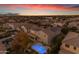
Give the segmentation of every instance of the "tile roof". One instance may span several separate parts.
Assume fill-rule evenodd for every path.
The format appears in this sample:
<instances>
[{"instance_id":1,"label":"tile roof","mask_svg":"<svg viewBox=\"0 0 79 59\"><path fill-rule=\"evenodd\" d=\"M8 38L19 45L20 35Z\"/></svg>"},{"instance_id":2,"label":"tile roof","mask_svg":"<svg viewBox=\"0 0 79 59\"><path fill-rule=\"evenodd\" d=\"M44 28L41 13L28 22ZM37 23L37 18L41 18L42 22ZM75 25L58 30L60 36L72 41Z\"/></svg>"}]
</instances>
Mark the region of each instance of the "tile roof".
<instances>
[{"instance_id":1,"label":"tile roof","mask_svg":"<svg viewBox=\"0 0 79 59\"><path fill-rule=\"evenodd\" d=\"M79 33L73 32L69 32L65 38L65 39L61 42L64 43L75 46L79 47Z\"/></svg>"}]
</instances>

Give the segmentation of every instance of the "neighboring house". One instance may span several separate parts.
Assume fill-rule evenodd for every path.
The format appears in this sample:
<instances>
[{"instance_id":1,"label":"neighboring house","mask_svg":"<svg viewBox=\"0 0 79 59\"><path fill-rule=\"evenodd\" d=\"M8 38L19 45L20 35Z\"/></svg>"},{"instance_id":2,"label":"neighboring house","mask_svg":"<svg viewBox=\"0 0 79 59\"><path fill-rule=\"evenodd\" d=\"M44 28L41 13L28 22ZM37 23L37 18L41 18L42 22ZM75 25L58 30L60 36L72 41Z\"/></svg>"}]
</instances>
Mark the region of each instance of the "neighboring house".
<instances>
[{"instance_id":1,"label":"neighboring house","mask_svg":"<svg viewBox=\"0 0 79 59\"><path fill-rule=\"evenodd\" d=\"M60 53L64 54L67 53L67 54L70 53L68 54L75 53L79 53L79 33L73 32L69 32L65 38L63 39L62 44L60 48L59 54Z\"/></svg>"},{"instance_id":2,"label":"neighboring house","mask_svg":"<svg viewBox=\"0 0 79 59\"><path fill-rule=\"evenodd\" d=\"M79 29L79 22L72 22L70 23L69 23L68 27L77 27L75 28Z\"/></svg>"},{"instance_id":3,"label":"neighboring house","mask_svg":"<svg viewBox=\"0 0 79 59\"><path fill-rule=\"evenodd\" d=\"M61 26L61 27L65 24L63 23L54 23L54 26Z\"/></svg>"}]
</instances>

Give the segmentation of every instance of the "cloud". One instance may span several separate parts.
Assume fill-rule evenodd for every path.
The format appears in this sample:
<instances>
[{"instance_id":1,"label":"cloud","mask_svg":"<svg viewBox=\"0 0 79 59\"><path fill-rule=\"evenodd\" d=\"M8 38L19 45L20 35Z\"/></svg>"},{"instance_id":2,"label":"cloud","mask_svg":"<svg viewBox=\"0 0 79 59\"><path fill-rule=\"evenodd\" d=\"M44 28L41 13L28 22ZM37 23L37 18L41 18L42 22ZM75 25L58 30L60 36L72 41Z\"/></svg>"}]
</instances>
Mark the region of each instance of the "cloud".
<instances>
[{"instance_id":1,"label":"cloud","mask_svg":"<svg viewBox=\"0 0 79 59\"><path fill-rule=\"evenodd\" d=\"M61 4L56 5L55 3L55 5L51 4L43 4L45 5L41 4L29 4L31 5L27 4L3 4L1 5L0 6L0 13L13 13L26 14L79 14L79 4L75 4L77 5L73 4L69 5L71 4L63 4L65 5Z\"/></svg>"}]
</instances>

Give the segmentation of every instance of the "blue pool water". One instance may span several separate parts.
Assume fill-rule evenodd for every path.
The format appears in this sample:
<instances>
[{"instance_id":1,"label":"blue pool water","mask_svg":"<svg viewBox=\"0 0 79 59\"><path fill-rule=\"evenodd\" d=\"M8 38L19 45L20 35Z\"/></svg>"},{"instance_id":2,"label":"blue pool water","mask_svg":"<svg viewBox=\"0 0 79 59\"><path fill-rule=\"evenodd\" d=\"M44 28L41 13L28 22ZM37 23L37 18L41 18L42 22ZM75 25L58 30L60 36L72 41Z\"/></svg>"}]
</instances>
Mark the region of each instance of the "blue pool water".
<instances>
[{"instance_id":1,"label":"blue pool water","mask_svg":"<svg viewBox=\"0 0 79 59\"><path fill-rule=\"evenodd\" d=\"M42 44L34 44L32 47L32 49L36 51L40 54L44 54L48 51L47 50Z\"/></svg>"}]
</instances>

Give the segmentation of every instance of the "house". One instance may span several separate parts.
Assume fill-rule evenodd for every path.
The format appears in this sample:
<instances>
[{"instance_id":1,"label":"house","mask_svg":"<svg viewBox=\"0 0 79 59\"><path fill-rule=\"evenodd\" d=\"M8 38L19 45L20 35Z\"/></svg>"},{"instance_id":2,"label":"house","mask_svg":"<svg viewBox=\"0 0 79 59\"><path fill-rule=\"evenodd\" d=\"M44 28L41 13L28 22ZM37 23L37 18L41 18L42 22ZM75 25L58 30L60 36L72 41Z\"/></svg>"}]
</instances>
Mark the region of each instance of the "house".
<instances>
[{"instance_id":1,"label":"house","mask_svg":"<svg viewBox=\"0 0 79 59\"><path fill-rule=\"evenodd\" d=\"M73 32L69 32L65 38L63 39L62 44L60 48L59 54L60 53L65 54L68 53L66 54L70 53L68 54L77 53L75 54L79 53L79 33Z\"/></svg>"},{"instance_id":2,"label":"house","mask_svg":"<svg viewBox=\"0 0 79 59\"><path fill-rule=\"evenodd\" d=\"M51 40L57 35L60 34L61 30L61 27L55 27L43 29L39 27L35 26L32 26L30 30L30 32L37 35L40 39L40 41L44 42L45 43L50 44Z\"/></svg>"},{"instance_id":3,"label":"house","mask_svg":"<svg viewBox=\"0 0 79 59\"><path fill-rule=\"evenodd\" d=\"M57 26L63 27L64 23L58 22L56 22L52 25Z\"/></svg>"},{"instance_id":4,"label":"house","mask_svg":"<svg viewBox=\"0 0 79 59\"><path fill-rule=\"evenodd\" d=\"M48 35L44 32L40 30L39 31L31 30L30 31L30 32L40 38L39 42L40 41L46 43L48 43Z\"/></svg>"},{"instance_id":5,"label":"house","mask_svg":"<svg viewBox=\"0 0 79 59\"><path fill-rule=\"evenodd\" d=\"M72 28L73 27L77 27L75 28L79 29L79 22L77 21L75 22L70 22L68 26L68 27Z\"/></svg>"}]
</instances>

